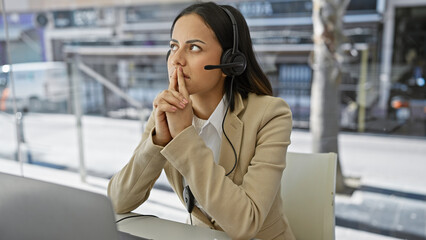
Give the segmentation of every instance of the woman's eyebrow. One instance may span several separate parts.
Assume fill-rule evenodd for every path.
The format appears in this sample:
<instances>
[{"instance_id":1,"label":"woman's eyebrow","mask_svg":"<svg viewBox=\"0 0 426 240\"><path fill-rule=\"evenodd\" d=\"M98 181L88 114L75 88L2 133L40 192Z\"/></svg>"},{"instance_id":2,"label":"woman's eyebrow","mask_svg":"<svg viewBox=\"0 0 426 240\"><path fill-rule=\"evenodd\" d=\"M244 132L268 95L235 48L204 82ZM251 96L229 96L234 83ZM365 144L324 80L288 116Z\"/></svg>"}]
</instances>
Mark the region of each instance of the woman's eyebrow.
<instances>
[{"instance_id":1,"label":"woman's eyebrow","mask_svg":"<svg viewBox=\"0 0 426 240\"><path fill-rule=\"evenodd\" d=\"M197 42L204 44L207 44L201 40L197 39L193 39L191 40L187 40L186 43L189 44ZM179 43L179 41L175 39L171 39L172 42Z\"/></svg>"},{"instance_id":2,"label":"woman's eyebrow","mask_svg":"<svg viewBox=\"0 0 426 240\"><path fill-rule=\"evenodd\" d=\"M194 40L189 40L185 42L188 43L193 43L198 42L203 44L207 44L206 43L202 41L197 39L192 39Z\"/></svg>"}]
</instances>

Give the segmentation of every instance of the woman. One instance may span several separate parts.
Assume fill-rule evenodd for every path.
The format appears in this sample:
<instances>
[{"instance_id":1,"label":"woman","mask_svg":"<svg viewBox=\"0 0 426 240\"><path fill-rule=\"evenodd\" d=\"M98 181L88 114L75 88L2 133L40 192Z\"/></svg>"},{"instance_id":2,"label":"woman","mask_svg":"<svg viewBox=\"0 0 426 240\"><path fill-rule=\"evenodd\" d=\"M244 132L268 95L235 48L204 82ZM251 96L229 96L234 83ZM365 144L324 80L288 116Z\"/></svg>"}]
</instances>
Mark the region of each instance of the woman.
<instances>
[{"instance_id":1,"label":"woman","mask_svg":"<svg viewBox=\"0 0 426 240\"><path fill-rule=\"evenodd\" d=\"M247 24L240 12L230 6L219 6L213 3L200 3L188 7L178 15L172 25L169 57L167 61L169 76L169 88L160 93L154 100L154 110L147 124L141 140L128 164L111 179L108 189L115 210L119 213L126 213L136 208L146 200L152 187L163 168L172 187L184 204L183 195L184 187L188 185L197 203L192 212L195 225L201 225L224 231L234 239L295 239L284 214L280 194L280 182L285 165L285 158L292 126L291 112L287 104L281 99L273 97L271 85L259 66L255 58ZM240 75L230 72L223 67L206 70L205 65L220 65L223 52L233 48L233 31L238 31L237 41L239 50L247 60L247 68L238 63L232 70L243 70ZM236 22L237 30L233 30L232 16Z\"/></svg>"}]
</instances>

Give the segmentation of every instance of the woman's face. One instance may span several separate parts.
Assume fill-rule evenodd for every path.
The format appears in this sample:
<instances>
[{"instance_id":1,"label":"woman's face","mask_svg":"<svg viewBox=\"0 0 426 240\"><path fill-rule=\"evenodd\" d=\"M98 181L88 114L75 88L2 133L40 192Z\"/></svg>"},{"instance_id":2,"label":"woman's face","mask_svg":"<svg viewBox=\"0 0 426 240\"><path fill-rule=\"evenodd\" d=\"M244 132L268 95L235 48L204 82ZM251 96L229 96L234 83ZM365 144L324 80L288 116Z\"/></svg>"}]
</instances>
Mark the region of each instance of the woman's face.
<instances>
[{"instance_id":1,"label":"woman's face","mask_svg":"<svg viewBox=\"0 0 426 240\"><path fill-rule=\"evenodd\" d=\"M225 76L220 69L210 70L205 70L204 65L215 65L220 64L220 60L222 52L221 46L212 30L207 26L199 15L195 14L189 14L179 18L175 24L170 43L171 52L168 61L168 72L170 77L176 67L182 67L185 79L185 84L190 95L194 95L207 96L213 94L223 95L223 85Z\"/></svg>"}]
</instances>

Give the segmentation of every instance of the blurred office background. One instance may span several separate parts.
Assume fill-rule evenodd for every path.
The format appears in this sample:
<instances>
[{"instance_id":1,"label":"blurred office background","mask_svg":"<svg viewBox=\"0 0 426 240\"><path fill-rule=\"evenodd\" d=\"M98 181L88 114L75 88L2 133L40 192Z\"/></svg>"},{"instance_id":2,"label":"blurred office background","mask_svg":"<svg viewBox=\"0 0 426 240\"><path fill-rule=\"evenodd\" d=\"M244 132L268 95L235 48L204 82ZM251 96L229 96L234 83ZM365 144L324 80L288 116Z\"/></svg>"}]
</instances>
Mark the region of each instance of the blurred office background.
<instances>
[{"instance_id":1,"label":"blurred office background","mask_svg":"<svg viewBox=\"0 0 426 240\"><path fill-rule=\"evenodd\" d=\"M153 98L168 85L166 62L171 22L180 10L197 1L145 0L76 0L66 1L44 0L3 0L0 22L0 159L12 162L19 168L19 161L49 168L61 169L87 176L94 176L108 179L128 161L140 138L143 126L151 111ZM378 181L396 192L405 190L416 195L423 208L414 220L414 230L406 230L409 237L426 237L425 182L414 180L426 163L411 160L426 152L426 2L422 0L351 0L344 17L345 55L342 66L343 74L340 86L340 127L344 142L341 147L349 150L341 154L343 172L354 177L377 179L375 174L388 177ZM247 19L257 57L272 83L275 95L286 100L293 111L294 131L291 150L309 151L304 144L309 138L310 97L313 72L310 61L313 49L312 0L300 0L236 1L217 1L232 5L239 9ZM352 160L348 153L374 151L374 143L385 144L367 159L361 154L359 160ZM391 156L401 156L401 149L393 147L388 142L406 146L404 154L396 160ZM160 178L157 189L169 190L165 179ZM397 171L399 164L407 167L408 171ZM379 154L387 154L386 160L380 160ZM393 235L392 231L383 231L381 235ZM399 179L393 184L388 182L388 178ZM375 228L363 227L367 231Z\"/></svg>"}]
</instances>

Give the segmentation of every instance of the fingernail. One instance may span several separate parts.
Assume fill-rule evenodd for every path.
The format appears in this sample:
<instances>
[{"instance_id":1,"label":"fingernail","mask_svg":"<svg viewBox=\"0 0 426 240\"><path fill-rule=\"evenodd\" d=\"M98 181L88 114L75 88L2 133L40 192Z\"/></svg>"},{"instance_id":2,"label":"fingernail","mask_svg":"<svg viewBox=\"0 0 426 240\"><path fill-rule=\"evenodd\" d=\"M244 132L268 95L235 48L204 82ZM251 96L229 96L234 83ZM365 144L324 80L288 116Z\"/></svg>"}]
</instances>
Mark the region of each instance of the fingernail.
<instances>
[{"instance_id":1,"label":"fingernail","mask_svg":"<svg viewBox=\"0 0 426 240\"><path fill-rule=\"evenodd\" d=\"M172 111L174 112L178 109L176 107L172 107Z\"/></svg>"},{"instance_id":2,"label":"fingernail","mask_svg":"<svg viewBox=\"0 0 426 240\"><path fill-rule=\"evenodd\" d=\"M185 108L185 104L183 103L178 104L182 107L180 108Z\"/></svg>"},{"instance_id":3,"label":"fingernail","mask_svg":"<svg viewBox=\"0 0 426 240\"><path fill-rule=\"evenodd\" d=\"M188 99L187 101L185 98L181 101L184 102L186 105L188 103Z\"/></svg>"}]
</instances>

